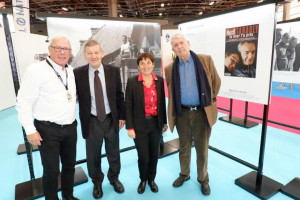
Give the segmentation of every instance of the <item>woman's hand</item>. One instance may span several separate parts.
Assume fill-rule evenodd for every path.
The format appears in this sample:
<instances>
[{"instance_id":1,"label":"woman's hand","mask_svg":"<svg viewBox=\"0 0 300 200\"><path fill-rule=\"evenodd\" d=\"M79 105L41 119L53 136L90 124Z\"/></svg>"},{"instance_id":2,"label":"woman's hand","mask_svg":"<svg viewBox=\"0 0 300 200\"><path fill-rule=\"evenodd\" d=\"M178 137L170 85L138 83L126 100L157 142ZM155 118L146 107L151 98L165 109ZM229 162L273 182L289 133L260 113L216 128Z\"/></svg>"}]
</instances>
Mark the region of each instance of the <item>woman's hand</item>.
<instances>
[{"instance_id":1,"label":"woman's hand","mask_svg":"<svg viewBox=\"0 0 300 200\"><path fill-rule=\"evenodd\" d=\"M133 129L131 130L127 130L128 134L129 137L133 139L135 139L136 135L134 130Z\"/></svg>"},{"instance_id":2,"label":"woman's hand","mask_svg":"<svg viewBox=\"0 0 300 200\"><path fill-rule=\"evenodd\" d=\"M166 132L168 128L167 124L164 124L164 126L162 130L162 132Z\"/></svg>"}]
</instances>

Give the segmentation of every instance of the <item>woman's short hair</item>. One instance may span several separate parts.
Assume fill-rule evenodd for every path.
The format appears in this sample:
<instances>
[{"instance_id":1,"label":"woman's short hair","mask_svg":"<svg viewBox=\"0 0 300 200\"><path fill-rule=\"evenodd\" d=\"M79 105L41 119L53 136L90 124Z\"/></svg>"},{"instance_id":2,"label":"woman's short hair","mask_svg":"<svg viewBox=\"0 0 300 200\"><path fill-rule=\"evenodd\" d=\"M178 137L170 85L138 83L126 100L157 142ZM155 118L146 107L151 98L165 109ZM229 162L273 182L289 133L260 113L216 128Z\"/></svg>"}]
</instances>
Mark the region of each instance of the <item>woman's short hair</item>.
<instances>
[{"instance_id":1,"label":"woman's short hair","mask_svg":"<svg viewBox=\"0 0 300 200\"><path fill-rule=\"evenodd\" d=\"M154 58L152 54L150 53L142 53L138 55L137 61L137 65L139 65L139 62L142 60L149 58L154 65Z\"/></svg>"}]
</instances>

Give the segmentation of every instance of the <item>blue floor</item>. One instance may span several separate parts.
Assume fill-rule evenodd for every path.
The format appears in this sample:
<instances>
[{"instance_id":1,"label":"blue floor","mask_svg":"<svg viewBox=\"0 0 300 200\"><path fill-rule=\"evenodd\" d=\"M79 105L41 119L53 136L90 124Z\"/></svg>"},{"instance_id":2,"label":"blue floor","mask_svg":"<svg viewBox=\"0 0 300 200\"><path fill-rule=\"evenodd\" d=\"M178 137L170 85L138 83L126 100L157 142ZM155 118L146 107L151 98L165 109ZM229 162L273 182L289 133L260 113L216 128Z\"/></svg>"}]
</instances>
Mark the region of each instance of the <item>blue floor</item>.
<instances>
[{"instance_id":1,"label":"blue floor","mask_svg":"<svg viewBox=\"0 0 300 200\"><path fill-rule=\"evenodd\" d=\"M159 160L156 181L159 187L159 193L152 193L147 186L145 193L141 195L136 192L139 181L137 163L137 155L136 150L131 150L121 154L121 161L122 165L120 179L123 183L125 187L125 193L119 194L114 192L106 177L103 182L104 200L194 200L198 199L217 200L254 200L258 198L239 187L233 182L237 179L253 170L219 154L210 150L208 167L210 178L211 194L208 196L203 196L200 190L200 186L196 177L195 151L193 147L192 153L191 172L191 179L179 188L172 187L172 183L177 177L179 173L179 165L177 153ZM17 155L16 151L19 144L23 143L23 139L20 125L17 120L17 115L14 107L0 112L0 140L2 146L0 150L0 200L13 200L15 197L15 185L29 180L30 178L26 155ZM291 180L296 177L300 177L300 135L280 130L268 126L267 133L266 147L263 174L283 184L287 184ZM248 129L241 128L219 120L213 129L210 145L223 151L233 155L257 166L258 160L260 143L261 125ZM93 185L90 179L87 183L74 187L74 195L82 200L88 200L93 199L92 194ZM80 127L78 126L77 160L85 159L85 148L84 141L81 136ZM35 176L38 178L42 176L42 170L39 153L34 151L33 155ZM133 141L127 137L126 131L123 129L120 133L120 147L123 148L133 145ZM272 200L289 200L291 198L279 192L270 198ZM167 132L164 137L165 141L171 140L178 137L176 133ZM102 166L103 171L106 173L109 168L105 157ZM87 174L86 164L79 164Z\"/></svg>"}]
</instances>

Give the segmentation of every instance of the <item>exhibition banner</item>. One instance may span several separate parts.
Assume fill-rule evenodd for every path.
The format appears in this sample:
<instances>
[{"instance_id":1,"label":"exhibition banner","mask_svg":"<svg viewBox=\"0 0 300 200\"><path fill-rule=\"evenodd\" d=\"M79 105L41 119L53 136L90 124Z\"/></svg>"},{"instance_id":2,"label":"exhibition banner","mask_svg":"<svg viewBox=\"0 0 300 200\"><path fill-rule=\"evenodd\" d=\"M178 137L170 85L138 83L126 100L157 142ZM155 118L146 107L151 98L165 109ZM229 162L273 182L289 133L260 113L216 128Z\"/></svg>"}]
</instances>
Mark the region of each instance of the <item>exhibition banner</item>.
<instances>
[{"instance_id":1,"label":"exhibition banner","mask_svg":"<svg viewBox=\"0 0 300 200\"><path fill-rule=\"evenodd\" d=\"M179 29L187 38L190 42L191 50L199 54L207 54L212 56L215 66L222 81L219 96L236 99L263 104L268 104L270 87L270 82L272 66L273 40L275 25L275 4L272 3L222 14L211 16L180 24Z\"/></svg>"},{"instance_id":2,"label":"exhibition banner","mask_svg":"<svg viewBox=\"0 0 300 200\"><path fill-rule=\"evenodd\" d=\"M276 28L275 55L276 63L275 61L273 76L273 81L289 83L300 83L300 21L296 21L292 22L286 22L277 24ZM286 89L288 88L282 85L279 89Z\"/></svg>"},{"instance_id":3,"label":"exhibition banner","mask_svg":"<svg viewBox=\"0 0 300 200\"><path fill-rule=\"evenodd\" d=\"M19 31L24 32L30 33L30 24L29 5L29 0L21 0L23 1L17 0L12 0L13 10L13 14L15 30Z\"/></svg>"}]
</instances>

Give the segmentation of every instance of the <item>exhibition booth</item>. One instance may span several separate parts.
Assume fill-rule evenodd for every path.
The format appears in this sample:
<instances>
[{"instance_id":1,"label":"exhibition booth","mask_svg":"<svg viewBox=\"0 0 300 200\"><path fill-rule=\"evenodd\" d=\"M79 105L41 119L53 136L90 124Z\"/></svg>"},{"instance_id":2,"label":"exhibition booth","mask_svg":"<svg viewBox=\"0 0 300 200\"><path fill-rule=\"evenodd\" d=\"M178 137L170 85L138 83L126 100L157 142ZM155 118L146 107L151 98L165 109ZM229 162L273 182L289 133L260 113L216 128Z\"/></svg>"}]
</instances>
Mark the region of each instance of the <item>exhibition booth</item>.
<instances>
[{"instance_id":1,"label":"exhibition booth","mask_svg":"<svg viewBox=\"0 0 300 200\"><path fill-rule=\"evenodd\" d=\"M300 54L300 21L290 21L276 24L276 2L266 2L261 4L201 17L179 23L177 30L161 30L161 26L168 23L164 20L136 20L89 17L83 16L63 16L52 14L38 13L37 17L45 19L47 23L48 36L26 33L14 30L12 15L9 11L0 12L0 44L2 48L0 56L0 94L5 98L0 98L0 112L13 107L16 103L16 95L22 83L22 78L27 67L30 63L42 61L47 57L49 41L53 36L66 36L70 41L72 49L72 54L69 64L76 68L85 64L83 44L90 38L99 41L104 51L103 62L120 67L122 87L124 92L128 78L139 73L136 64L136 60L139 53L146 52L153 54L155 61L154 73L164 77L164 67L173 62L174 56L171 46L171 37L178 32L184 34L190 43L191 50L198 54L207 54L211 56L222 83L218 97L219 101L224 100L230 104L224 103L219 104L219 113L229 113L218 118L233 127L238 126L243 130L250 129L258 125L261 134L257 137L259 141L259 147L255 150L258 154L257 164L241 158L237 155L227 152L216 146L210 146L209 149L221 155L253 170L235 179L235 184L261 199L267 199L280 191L291 198L300 199L299 189L300 183L299 178L295 178L285 185L272 177L263 174L267 136L267 124L272 123L299 131L299 124L289 124L277 118L270 120L271 110L276 108L269 108L272 101L272 83L276 82L281 83L277 87L289 87L293 88L300 84L299 58ZM24 144L19 145L18 154L26 154L28 166L23 165L22 168L29 168L30 180L15 185L15 199L34 199L44 196L41 187L41 178L35 178L34 162L33 155L37 148L29 144L23 128L19 125L20 135L23 130ZM241 53L241 46L246 43L253 45L253 61L249 73L242 75L228 70L226 64L228 56ZM170 139L165 139L164 146L161 150L161 158L179 151L178 137ZM76 167L75 185L83 184L89 181L82 167ZM249 110L248 105L260 104L262 113L259 117L248 114ZM238 116L234 114L234 99L244 103L241 110L235 111L243 114ZM282 56L281 51L288 52L286 56L287 62L286 67L280 68L278 61ZM290 41L295 40L294 46L288 47L292 42L281 43L283 36L288 34ZM121 55L121 44L129 44L129 53ZM231 60L237 66L244 65L243 56L236 60ZM134 149L135 147L130 145L121 147L121 153ZM86 158L78 159L76 165L86 163ZM280 45L284 46L286 50L279 49ZM299 99L295 98L295 102L299 102Z\"/></svg>"}]
</instances>

